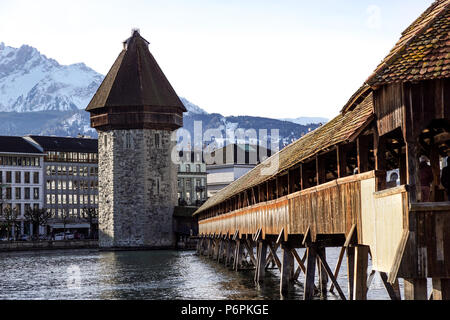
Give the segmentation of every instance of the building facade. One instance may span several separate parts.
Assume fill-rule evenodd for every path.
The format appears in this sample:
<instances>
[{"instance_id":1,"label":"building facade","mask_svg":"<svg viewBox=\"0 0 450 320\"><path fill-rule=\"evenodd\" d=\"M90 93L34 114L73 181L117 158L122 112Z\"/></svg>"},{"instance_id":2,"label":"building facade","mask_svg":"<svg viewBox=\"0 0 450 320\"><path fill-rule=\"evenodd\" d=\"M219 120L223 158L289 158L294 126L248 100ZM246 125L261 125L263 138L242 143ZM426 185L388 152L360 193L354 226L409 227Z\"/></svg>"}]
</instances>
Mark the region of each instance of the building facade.
<instances>
[{"instance_id":1,"label":"building facade","mask_svg":"<svg viewBox=\"0 0 450 320\"><path fill-rule=\"evenodd\" d=\"M44 166L44 154L40 149L30 144L23 137L10 137L0 136L0 212L2 213L0 220L5 220L3 214L5 209L9 208L15 212L17 217L10 235L6 234L5 230L2 230L2 237L7 237L19 236L23 234L30 234L32 229L30 223L26 221L24 215L27 210L33 208L44 208L43 170Z\"/></svg>"},{"instance_id":2,"label":"building facade","mask_svg":"<svg viewBox=\"0 0 450 320\"><path fill-rule=\"evenodd\" d=\"M207 188L206 184L207 178L206 169L206 165L203 159L201 152L196 153L192 152L180 152L180 162L178 165L178 204L181 206L199 206L207 200Z\"/></svg>"},{"instance_id":3,"label":"building facade","mask_svg":"<svg viewBox=\"0 0 450 320\"><path fill-rule=\"evenodd\" d=\"M242 144L230 144L222 148L215 150L210 153L210 163L206 165L207 179L207 194L208 198L213 196L219 191L251 170L258 164L271 155L270 150L256 145Z\"/></svg>"},{"instance_id":4,"label":"building facade","mask_svg":"<svg viewBox=\"0 0 450 320\"><path fill-rule=\"evenodd\" d=\"M43 175L43 185L44 195L43 206L52 212L52 218L48 225L48 234L66 230L78 231L86 236L97 230L89 230L92 228L96 229L95 221L89 221L86 210L91 209L98 213L98 139L37 136L28 136L24 138L44 152Z\"/></svg>"},{"instance_id":5,"label":"building facade","mask_svg":"<svg viewBox=\"0 0 450 320\"><path fill-rule=\"evenodd\" d=\"M86 109L91 114L91 126L97 130L99 137L99 246L106 249L143 247L152 248L160 248L175 247L175 235L173 229L173 218L174 208L177 204L177 169L172 157L172 150L175 150L176 139L172 139L172 132L182 126L185 108L161 70L148 48L149 42L142 38L138 31L134 30L131 37L123 43L124 48Z\"/></svg>"}]
</instances>

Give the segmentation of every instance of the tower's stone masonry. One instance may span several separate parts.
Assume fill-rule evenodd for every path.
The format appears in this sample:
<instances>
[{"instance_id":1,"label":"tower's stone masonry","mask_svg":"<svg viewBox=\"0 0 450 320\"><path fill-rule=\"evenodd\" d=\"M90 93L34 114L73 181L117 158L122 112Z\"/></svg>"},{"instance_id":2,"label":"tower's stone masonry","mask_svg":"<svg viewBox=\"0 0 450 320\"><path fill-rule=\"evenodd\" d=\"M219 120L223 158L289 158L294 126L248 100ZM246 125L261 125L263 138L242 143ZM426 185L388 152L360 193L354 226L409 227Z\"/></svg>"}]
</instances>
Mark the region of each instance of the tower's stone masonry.
<instances>
[{"instance_id":1,"label":"tower's stone masonry","mask_svg":"<svg viewBox=\"0 0 450 320\"><path fill-rule=\"evenodd\" d=\"M172 153L176 154L175 146L176 142L171 140L172 134L183 125L183 113L187 111L147 47L150 43L142 37L137 30L133 30L132 36L123 43L124 47L86 109L90 114L91 126L98 131L99 162L99 247L106 249L163 248L175 247L175 235L173 229L173 214L177 201L177 168L171 157Z\"/></svg>"},{"instance_id":2,"label":"tower's stone masonry","mask_svg":"<svg viewBox=\"0 0 450 320\"><path fill-rule=\"evenodd\" d=\"M157 248L172 247L175 241L172 229L172 223L173 209L177 202L175 190L177 181L176 172L176 166L171 159L171 153L176 143L171 141L171 132L164 130L135 129L131 130L115 130L99 132L99 186L100 190L99 209L100 214L99 219L99 239L101 247L148 247Z\"/></svg>"}]
</instances>

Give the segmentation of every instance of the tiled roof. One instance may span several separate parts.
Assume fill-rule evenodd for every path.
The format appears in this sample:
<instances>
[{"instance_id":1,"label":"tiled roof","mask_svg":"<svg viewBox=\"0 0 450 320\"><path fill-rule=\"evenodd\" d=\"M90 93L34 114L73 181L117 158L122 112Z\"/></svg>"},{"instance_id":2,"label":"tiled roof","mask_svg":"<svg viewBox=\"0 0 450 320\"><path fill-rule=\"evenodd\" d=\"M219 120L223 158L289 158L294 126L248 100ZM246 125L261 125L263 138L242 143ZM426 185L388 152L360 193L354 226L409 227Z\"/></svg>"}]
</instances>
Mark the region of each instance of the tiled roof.
<instances>
[{"instance_id":1,"label":"tiled roof","mask_svg":"<svg viewBox=\"0 0 450 320\"><path fill-rule=\"evenodd\" d=\"M124 42L124 48L118 57L86 109L88 111L105 107L122 107L141 106L164 107L179 107L185 112L187 111L147 47L149 43L141 37L138 31L134 31L132 37Z\"/></svg>"},{"instance_id":2,"label":"tiled roof","mask_svg":"<svg viewBox=\"0 0 450 320\"><path fill-rule=\"evenodd\" d=\"M43 153L37 148L23 138L14 136L0 136L0 153L18 153L39 154Z\"/></svg>"},{"instance_id":3,"label":"tiled roof","mask_svg":"<svg viewBox=\"0 0 450 320\"><path fill-rule=\"evenodd\" d=\"M98 153L98 139L78 138L60 137L44 136L40 136L30 135L32 136L27 136L43 148L44 151L76 152L89 153Z\"/></svg>"},{"instance_id":4,"label":"tiled roof","mask_svg":"<svg viewBox=\"0 0 450 320\"><path fill-rule=\"evenodd\" d=\"M449 76L450 72L450 0L437 0L430 7L403 32L401 38L388 55L377 68L367 81L372 87L389 83L404 81L412 81L445 78Z\"/></svg>"},{"instance_id":5,"label":"tiled roof","mask_svg":"<svg viewBox=\"0 0 450 320\"><path fill-rule=\"evenodd\" d=\"M318 153L326 149L351 139L372 120L373 114L373 95L369 94L365 99L352 110L341 114L326 124L320 127L291 144L286 147L232 183L210 198L195 214L202 212L236 195L245 190L258 185L268 180L301 162L314 156ZM262 175L261 173L272 161L276 162L277 156L279 167L272 175Z\"/></svg>"}]
</instances>

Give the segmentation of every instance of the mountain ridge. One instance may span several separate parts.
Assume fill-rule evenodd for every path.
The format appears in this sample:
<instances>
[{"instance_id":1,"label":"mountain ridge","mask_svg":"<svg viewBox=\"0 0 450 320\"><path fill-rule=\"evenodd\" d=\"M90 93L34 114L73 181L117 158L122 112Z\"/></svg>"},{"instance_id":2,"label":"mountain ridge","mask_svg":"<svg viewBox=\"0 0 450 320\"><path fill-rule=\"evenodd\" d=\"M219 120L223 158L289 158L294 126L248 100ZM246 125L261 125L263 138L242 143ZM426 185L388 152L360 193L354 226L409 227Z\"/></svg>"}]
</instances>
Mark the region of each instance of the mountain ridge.
<instances>
[{"instance_id":1,"label":"mountain ridge","mask_svg":"<svg viewBox=\"0 0 450 320\"><path fill-rule=\"evenodd\" d=\"M77 63L69 65L61 65L54 59L48 58L37 49L27 45L23 45L19 48L8 47L1 41L0 46L0 119L3 124L0 128L0 134L15 135L25 135L29 134L44 135L76 136L81 135L97 137L96 131L90 127L89 113L84 110L97 90L103 80L104 76L82 63ZM180 97L188 112L184 114L184 128L193 133L194 121L201 121L204 129L221 129L226 137L226 130L241 128L246 129L280 129L280 147L292 142L318 126L317 124L306 125L270 118L246 116L230 116L226 117L218 113L209 113L185 98Z\"/></svg>"}]
</instances>

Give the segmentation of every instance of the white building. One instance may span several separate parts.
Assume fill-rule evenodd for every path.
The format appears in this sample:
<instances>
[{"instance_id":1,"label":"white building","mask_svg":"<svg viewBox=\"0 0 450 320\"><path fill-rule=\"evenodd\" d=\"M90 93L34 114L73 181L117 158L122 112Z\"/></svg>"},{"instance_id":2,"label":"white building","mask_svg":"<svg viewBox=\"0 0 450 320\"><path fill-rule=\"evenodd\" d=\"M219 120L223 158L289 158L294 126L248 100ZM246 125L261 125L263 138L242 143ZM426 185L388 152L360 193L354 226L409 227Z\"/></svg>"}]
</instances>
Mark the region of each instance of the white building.
<instances>
[{"instance_id":1,"label":"white building","mask_svg":"<svg viewBox=\"0 0 450 320\"><path fill-rule=\"evenodd\" d=\"M207 179L207 186L208 198L212 196L222 189L248 172L261 162L270 157L270 150L255 145L243 144L230 144L225 147L216 150L211 153L206 165Z\"/></svg>"},{"instance_id":2,"label":"white building","mask_svg":"<svg viewBox=\"0 0 450 320\"><path fill-rule=\"evenodd\" d=\"M203 159L201 152L184 152L180 151L180 163L178 166L178 205L199 206L207 200L206 171L206 165Z\"/></svg>"},{"instance_id":3,"label":"white building","mask_svg":"<svg viewBox=\"0 0 450 320\"><path fill-rule=\"evenodd\" d=\"M43 159L44 155L41 150L30 144L23 137L10 137L0 136L0 212L9 207L17 212L17 216L16 227L12 228L11 233L16 232L16 234L31 234L32 230L31 223L25 221L24 212L29 208L43 208L44 203L43 176ZM6 237L5 230L1 230L2 237Z\"/></svg>"}]
</instances>

